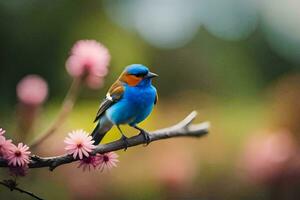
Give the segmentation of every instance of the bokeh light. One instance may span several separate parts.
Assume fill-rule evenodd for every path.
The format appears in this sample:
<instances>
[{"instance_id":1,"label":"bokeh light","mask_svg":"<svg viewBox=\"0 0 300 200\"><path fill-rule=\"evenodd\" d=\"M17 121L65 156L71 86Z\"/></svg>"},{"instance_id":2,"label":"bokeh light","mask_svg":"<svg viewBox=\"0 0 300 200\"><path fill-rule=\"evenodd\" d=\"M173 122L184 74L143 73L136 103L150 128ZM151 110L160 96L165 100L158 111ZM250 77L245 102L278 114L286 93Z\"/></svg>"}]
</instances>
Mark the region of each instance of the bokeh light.
<instances>
[{"instance_id":1,"label":"bokeh light","mask_svg":"<svg viewBox=\"0 0 300 200\"><path fill-rule=\"evenodd\" d=\"M64 139L71 130L83 129L90 133L95 127L93 122L101 101L110 87L122 72L124 67L134 63L144 64L160 76L152 81L158 90L159 100L151 116L139 125L143 128L150 131L169 126L176 123L193 110L199 113L194 123L209 120L211 125L210 134L200 139L173 139L155 142L146 147L140 146L117 152L119 161L111 170L86 170L78 169L79 162L59 167L52 172L45 169L29 169L27 175L18 179L19 186L34 192L47 199L146 199L207 199L222 200L226 199L257 200L279 199L288 200L299 199L300 193L300 100L300 0L95 0L91 1L71 0L59 1L11 0L0 2L1 47L0 76L0 127L6 130L5 137L28 145L59 119L54 133L45 139L42 144L30 149L32 153L43 156L52 156L66 153L64 149ZM66 64L75 43L87 39L104 44L111 56L98 57L104 48L89 51L85 48L80 48L82 57L75 59L72 67ZM27 90L17 84L30 73L47 81L29 82ZM1 188L0 199L24 199L24 195ZM115 127L103 138L103 144L120 139L119 131ZM127 137L139 134L136 130L127 126L121 126ZM0 169L0 180L7 179L9 174L7 169ZM103 70L91 70L90 62ZM13 169L11 173L20 173Z\"/></svg>"}]
</instances>

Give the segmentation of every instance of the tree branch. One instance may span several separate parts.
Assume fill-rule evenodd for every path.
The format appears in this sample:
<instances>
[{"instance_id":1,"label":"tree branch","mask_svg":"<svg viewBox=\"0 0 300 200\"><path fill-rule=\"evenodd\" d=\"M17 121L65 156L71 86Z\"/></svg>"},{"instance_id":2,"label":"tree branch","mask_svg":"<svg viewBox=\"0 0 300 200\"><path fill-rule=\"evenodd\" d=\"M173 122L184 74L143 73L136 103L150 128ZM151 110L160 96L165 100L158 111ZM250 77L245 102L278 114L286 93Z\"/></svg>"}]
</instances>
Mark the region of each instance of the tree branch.
<instances>
[{"instance_id":1,"label":"tree branch","mask_svg":"<svg viewBox=\"0 0 300 200\"><path fill-rule=\"evenodd\" d=\"M24 193L34 198L40 200L44 200L33 193L28 191L26 191L20 188L18 188L16 182L12 180L2 180L4 181L0 181L0 184L8 188L12 191L14 190L18 191L22 193Z\"/></svg>"},{"instance_id":2,"label":"tree branch","mask_svg":"<svg viewBox=\"0 0 300 200\"><path fill-rule=\"evenodd\" d=\"M195 118L198 112L194 111L187 116L187 117L177 124L173 126L155 131L149 132L150 136L150 142L158 140L171 138L176 137L199 137L203 136L207 134L209 130L209 122L205 122L198 124L191 124ZM29 168L37 168L48 167L52 171L57 167L61 165L73 162L80 159L75 159L70 155L64 154L66 155L62 155L53 157L46 157L32 156L29 164ZM110 143L98 145L94 151L90 154L94 155L98 153L105 153L118 150L125 148L125 144L122 140L118 140ZM134 136L128 139L128 147L136 146L145 143L144 137L140 134L141 135ZM7 167L7 162L4 160L0 160L0 167Z\"/></svg>"}]
</instances>

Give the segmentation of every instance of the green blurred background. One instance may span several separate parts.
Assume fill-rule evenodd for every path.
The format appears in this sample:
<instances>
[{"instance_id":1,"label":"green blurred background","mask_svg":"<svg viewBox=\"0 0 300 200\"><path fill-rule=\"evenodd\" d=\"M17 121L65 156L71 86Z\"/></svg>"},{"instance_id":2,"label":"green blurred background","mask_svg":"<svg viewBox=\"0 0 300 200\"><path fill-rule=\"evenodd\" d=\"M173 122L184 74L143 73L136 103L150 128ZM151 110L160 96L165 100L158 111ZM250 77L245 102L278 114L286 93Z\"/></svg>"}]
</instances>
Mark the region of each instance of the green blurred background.
<instances>
[{"instance_id":1,"label":"green blurred background","mask_svg":"<svg viewBox=\"0 0 300 200\"><path fill-rule=\"evenodd\" d=\"M49 97L43 109L33 135L37 135L51 123L56 114L72 80L65 71L65 63L72 45L79 39L94 39L104 44L110 51L112 58L104 87L99 90L92 90L86 87L81 90L80 97L69 119L60 130L33 153L48 156L55 155L63 152L63 139L70 130L81 128L91 131L93 127L92 122L100 101L109 87L127 65L134 63L142 63L161 76L153 82L158 89L160 100L152 115L141 125L150 131L176 123L193 110L197 110L199 114L197 122L208 120L212 123L211 133L207 137L199 139L177 139L158 142L145 147L130 148L127 152L120 152L120 162L118 168L102 173L95 171L83 173L73 164L63 166L51 173L44 169L32 170L29 176L20 180L20 185L47 199L224 199L270 199L272 191L269 186L250 183L241 176L244 172L237 167L243 150L243 146L249 136L261 130L283 128L297 135L300 113L295 113L300 106L298 89L300 82L291 80L299 80L300 44L300 15L298 10L300 3L295 0L288 1L280 0L275 2L268 0L259 2L243 0L193 0L140 0L93 1L65 0L40 1L36 0L12 0L0 2L0 55L0 126L6 128L11 137L17 140L16 127L16 110L17 101L15 89L19 80L27 74L39 74L49 83ZM0 188L0 199L26 199L23 195L16 192L12 193L5 188ZM119 138L118 131L114 130L105 138L105 142ZM137 134L133 129L124 128L129 135ZM5 177L6 171L1 168L1 176Z\"/></svg>"}]
</instances>

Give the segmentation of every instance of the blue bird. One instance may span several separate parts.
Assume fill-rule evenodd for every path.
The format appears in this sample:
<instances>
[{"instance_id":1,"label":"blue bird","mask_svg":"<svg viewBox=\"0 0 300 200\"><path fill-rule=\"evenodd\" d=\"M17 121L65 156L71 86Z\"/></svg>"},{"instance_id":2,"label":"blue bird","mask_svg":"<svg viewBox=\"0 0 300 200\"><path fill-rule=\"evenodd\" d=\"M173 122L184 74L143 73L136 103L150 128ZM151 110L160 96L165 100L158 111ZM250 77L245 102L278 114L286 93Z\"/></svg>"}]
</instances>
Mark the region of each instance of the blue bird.
<instances>
[{"instance_id":1,"label":"blue bird","mask_svg":"<svg viewBox=\"0 0 300 200\"><path fill-rule=\"evenodd\" d=\"M146 66L139 64L134 64L127 66L115 83L110 88L105 98L101 103L94 122L97 122L97 125L91 135L92 135L95 144L99 144L107 132L111 129L113 125L116 125L122 136L121 138L126 144L125 151L128 145L127 138L122 131L120 127L121 124L126 124L140 131L140 132L144 137L147 144L150 142L150 138L147 132L136 125L144 120L145 120L152 111L154 106L157 102L158 98L156 88L152 84L152 78L157 77L158 75L149 71L149 70Z\"/></svg>"}]
</instances>

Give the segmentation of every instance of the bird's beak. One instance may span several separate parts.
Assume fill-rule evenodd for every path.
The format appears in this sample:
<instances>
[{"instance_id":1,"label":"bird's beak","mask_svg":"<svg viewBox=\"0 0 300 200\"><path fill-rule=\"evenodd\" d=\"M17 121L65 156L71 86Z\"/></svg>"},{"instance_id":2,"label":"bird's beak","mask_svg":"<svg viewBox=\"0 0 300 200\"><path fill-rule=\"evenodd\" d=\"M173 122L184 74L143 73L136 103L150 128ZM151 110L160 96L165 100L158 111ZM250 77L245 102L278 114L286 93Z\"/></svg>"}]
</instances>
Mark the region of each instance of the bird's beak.
<instances>
[{"instance_id":1,"label":"bird's beak","mask_svg":"<svg viewBox=\"0 0 300 200\"><path fill-rule=\"evenodd\" d=\"M153 78L158 77L158 75L154 73L150 72L146 75L146 78Z\"/></svg>"}]
</instances>

